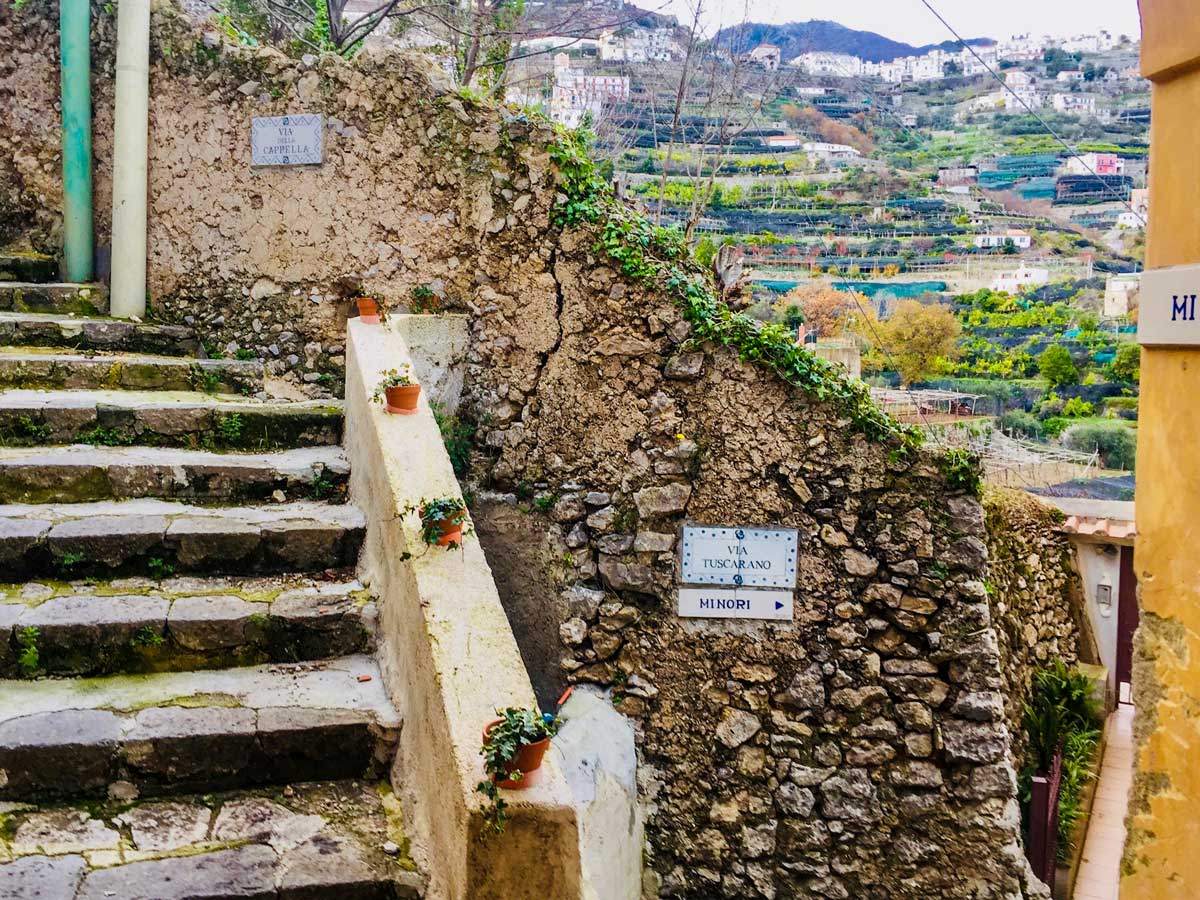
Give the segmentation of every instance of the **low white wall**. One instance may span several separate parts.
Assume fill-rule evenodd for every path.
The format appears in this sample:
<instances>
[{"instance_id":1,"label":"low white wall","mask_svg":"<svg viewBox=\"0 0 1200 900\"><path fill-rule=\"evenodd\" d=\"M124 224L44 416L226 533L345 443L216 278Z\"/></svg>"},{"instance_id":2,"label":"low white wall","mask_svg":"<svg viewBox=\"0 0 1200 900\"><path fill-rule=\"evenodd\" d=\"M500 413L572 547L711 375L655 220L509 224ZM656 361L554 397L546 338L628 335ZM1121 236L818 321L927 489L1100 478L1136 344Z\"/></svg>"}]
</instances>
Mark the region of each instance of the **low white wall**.
<instances>
[{"instance_id":1,"label":"low white wall","mask_svg":"<svg viewBox=\"0 0 1200 900\"><path fill-rule=\"evenodd\" d=\"M574 796L579 815L580 842L584 879L584 900L631 900L640 896L644 843L643 824L638 800L636 746L632 721L614 709L609 695L593 688L576 687L561 710L565 723L553 745Z\"/></svg>"},{"instance_id":2,"label":"low white wall","mask_svg":"<svg viewBox=\"0 0 1200 900\"><path fill-rule=\"evenodd\" d=\"M555 757L548 757L539 784L521 792L507 792L513 818L503 834L482 842L477 837L482 796L474 789L482 778L481 730L501 706L535 706L534 692L477 538L468 535L459 551L425 546L416 514L401 518L398 511L427 497L462 496L424 392L416 415L390 415L369 399L383 372L413 361L401 335L406 326L397 315L384 327L348 322L345 445L351 464L350 497L367 515L367 537L360 564L361 576L378 593L380 617L379 659L387 689L403 720L400 745L391 780L402 800L415 856L430 875L429 900L583 899L578 831L571 793Z\"/></svg>"}]
</instances>

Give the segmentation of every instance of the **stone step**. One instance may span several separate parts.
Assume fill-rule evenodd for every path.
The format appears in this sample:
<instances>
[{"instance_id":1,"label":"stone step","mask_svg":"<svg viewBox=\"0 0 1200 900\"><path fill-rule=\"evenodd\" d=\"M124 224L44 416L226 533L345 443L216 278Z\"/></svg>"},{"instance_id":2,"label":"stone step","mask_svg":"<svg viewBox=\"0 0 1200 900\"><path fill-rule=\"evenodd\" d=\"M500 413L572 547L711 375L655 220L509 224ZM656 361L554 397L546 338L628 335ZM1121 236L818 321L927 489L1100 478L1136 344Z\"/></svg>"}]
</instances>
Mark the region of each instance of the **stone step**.
<instances>
[{"instance_id":1,"label":"stone step","mask_svg":"<svg viewBox=\"0 0 1200 900\"><path fill-rule=\"evenodd\" d=\"M0 311L58 313L82 315L106 315L109 308L107 288L97 284L47 283L0 281Z\"/></svg>"},{"instance_id":2,"label":"stone step","mask_svg":"<svg viewBox=\"0 0 1200 900\"><path fill-rule=\"evenodd\" d=\"M34 389L106 389L146 391L193 391L253 394L263 389L263 364L257 361L192 359L146 354L95 354L73 353L42 348L0 347L0 387Z\"/></svg>"},{"instance_id":3,"label":"stone step","mask_svg":"<svg viewBox=\"0 0 1200 900\"><path fill-rule=\"evenodd\" d=\"M358 655L328 661L102 678L0 681L0 757L7 780L0 781L0 800L33 801L136 793L144 797L289 783L386 775L398 740L399 720L386 695L376 663L371 657Z\"/></svg>"},{"instance_id":4,"label":"stone step","mask_svg":"<svg viewBox=\"0 0 1200 900\"><path fill-rule=\"evenodd\" d=\"M33 252L8 251L0 251L0 282L53 282L59 275L59 267L56 258Z\"/></svg>"},{"instance_id":5,"label":"stone step","mask_svg":"<svg viewBox=\"0 0 1200 900\"><path fill-rule=\"evenodd\" d=\"M219 507L190 506L167 501L146 499L55 505L0 505L0 571L15 581L38 576L83 577L125 573L162 575L174 572L233 574L319 571L355 564L364 534L364 516L356 507L304 501L265 506Z\"/></svg>"},{"instance_id":6,"label":"stone step","mask_svg":"<svg viewBox=\"0 0 1200 900\"><path fill-rule=\"evenodd\" d=\"M268 450L310 445L333 445L341 442L343 418L341 405L331 401L260 401L190 392L79 391L61 392L26 390L0 391L0 446L34 446L52 443L133 444L214 449Z\"/></svg>"},{"instance_id":7,"label":"stone step","mask_svg":"<svg viewBox=\"0 0 1200 900\"><path fill-rule=\"evenodd\" d=\"M0 345L67 348L82 350L106 350L194 357L199 346L192 329L185 326L138 322L127 320L48 313L0 312Z\"/></svg>"},{"instance_id":8,"label":"stone step","mask_svg":"<svg viewBox=\"0 0 1200 900\"><path fill-rule=\"evenodd\" d=\"M99 583L83 582L0 586L0 678L25 678L46 675L95 676L122 673L198 670L272 662L307 661L370 651L374 648L376 608L367 590L351 577L325 581L301 576L277 576L269 578L222 578L174 577L161 580L139 577Z\"/></svg>"},{"instance_id":9,"label":"stone step","mask_svg":"<svg viewBox=\"0 0 1200 900\"><path fill-rule=\"evenodd\" d=\"M62 503L141 498L158 498L220 503L268 501L278 494L290 499L343 500L350 468L342 448L335 446L305 447L269 453L219 452L170 448L75 445L39 448L0 448L0 503Z\"/></svg>"},{"instance_id":10,"label":"stone step","mask_svg":"<svg viewBox=\"0 0 1200 900\"><path fill-rule=\"evenodd\" d=\"M118 802L14 811L4 821L11 861L0 862L0 896L14 900L244 900L249 897L285 900L415 900L423 895L423 880L417 873L397 817L398 802L389 788L358 781L296 783L283 792L257 790L144 802L134 805Z\"/></svg>"}]
</instances>

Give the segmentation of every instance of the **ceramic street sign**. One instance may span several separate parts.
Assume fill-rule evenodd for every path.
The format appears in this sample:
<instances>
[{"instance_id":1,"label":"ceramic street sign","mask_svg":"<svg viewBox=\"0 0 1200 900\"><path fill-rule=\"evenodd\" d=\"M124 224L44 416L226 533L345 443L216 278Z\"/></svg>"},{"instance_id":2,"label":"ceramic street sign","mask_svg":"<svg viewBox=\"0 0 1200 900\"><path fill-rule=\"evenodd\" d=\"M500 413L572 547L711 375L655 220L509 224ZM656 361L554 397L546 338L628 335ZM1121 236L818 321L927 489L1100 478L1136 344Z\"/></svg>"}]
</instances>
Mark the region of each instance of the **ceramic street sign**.
<instances>
[{"instance_id":1,"label":"ceramic street sign","mask_svg":"<svg viewBox=\"0 0 1200 900\"><path fill-rule=\"evenodd\" d=\"M308 115L293 115L277 117L255 117L252 121L252 166L277 166L319 164L323 159L323 114Z\"/></svg>"},{"instance_id":2,"label":"ceramic street sign","mask_svg":"<svg viewBox=\"0 0 1200 900\"><path fill-rule=\"evenodd\" d=\"M793 595L792 590L766 589L684 587L679 589L678 610L680 617L697 618L729 618L792 621L794 616Z\"/></svg>"},{"instance_id":3,"label":"ceramic street sign","mask_svg":"<svg viewBox=\"0 0 1200 900\"><path fill-rule=\"evenodd\" d=\"M730 528L700 526L685 526L683 533L681 582L685 584L722 584L740 587L771 587L792 588L796 585L797 545L797 531L793 529Z\"/></svg>"},{"instance_id":4,"label":"ceramic street sign","mask_svg":"<svg viewBox=\"0 0 1200 900\"><path fill-rule=\"evenodd\" d=\"M1147 270L1142 277L1138 317L1138 339L1143 346L1200 346L1200 265L1191 265L1169 268Z\"/></svg>"}]
</instances>

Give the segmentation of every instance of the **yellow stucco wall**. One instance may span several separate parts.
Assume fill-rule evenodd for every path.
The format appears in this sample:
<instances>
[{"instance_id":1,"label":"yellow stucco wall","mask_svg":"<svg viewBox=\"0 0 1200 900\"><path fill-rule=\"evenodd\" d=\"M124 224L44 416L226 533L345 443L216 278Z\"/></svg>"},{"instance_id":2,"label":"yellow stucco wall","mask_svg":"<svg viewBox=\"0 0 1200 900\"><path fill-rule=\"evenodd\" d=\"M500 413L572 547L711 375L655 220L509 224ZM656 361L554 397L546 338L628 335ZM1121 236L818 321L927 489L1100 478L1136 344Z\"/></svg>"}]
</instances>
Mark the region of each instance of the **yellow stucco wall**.
<instances>
[{"instance_id":1,"label":"yellow stucco wall","mask_svg":"<svg viewBox=\"0 0 1200 900\"><path fill-rule=\"evenodd\" d=\"M1136 566L1140 583L1141 626L1135 643L1136 765L1121 889L1121 900L1192 900L1200 896L1200 554L1196 549L1200 531L1200 381L1200 350L1143 350L1138 458ZM1143 72L1154 80L1151 146L1151 199L1147 267L1200 263L1200 66L1200 13L1194 0L1143 0Z\"/></svg>"}]
</instances>

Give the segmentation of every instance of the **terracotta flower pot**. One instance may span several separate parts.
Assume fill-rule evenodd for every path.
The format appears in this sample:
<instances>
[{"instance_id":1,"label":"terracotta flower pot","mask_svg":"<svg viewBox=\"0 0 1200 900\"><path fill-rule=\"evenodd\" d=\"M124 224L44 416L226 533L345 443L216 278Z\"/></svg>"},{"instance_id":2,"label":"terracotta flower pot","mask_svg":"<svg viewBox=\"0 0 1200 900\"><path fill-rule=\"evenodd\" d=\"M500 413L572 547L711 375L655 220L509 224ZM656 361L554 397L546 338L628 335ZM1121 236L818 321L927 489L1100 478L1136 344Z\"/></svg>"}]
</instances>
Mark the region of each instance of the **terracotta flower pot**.
<instances>
[{"instance_id":1,"label":"terracotta flower pot","mask_svg":"<svg viewBox=\"0 0 1200 900\"><path fill-rule=\"evenodd\" d=\"M540 769L545 754L552 740L548 737L534 743L522 746L517 752L515 759L505 765L506 772L518 770L523 774L519 781L506 779L495 782L498 787L513 790L526 789L536 783L537 779L529 777ZM498 719L488 723L483 732L483 739L486 744L495 727L501 724L504 720Z\"/></svg>"},{"instance_id":2,"label":"terracotta flower pot","mask_svg":"<svg viewBox=\"0 0 1200 900\"><path fill-rule=\"evenodd\" d=\"M386 404L385 408L388 413L405 415L415 413L421 388L419 384L407 385L387 388L385 392L386 398Z\"/></svg>"},{"instance_id":3,"label":"terracotta flower pot","mask_svg":"<svg viewBox=\"0 0 1200 900\"><path fill-rule=\"evenodd\" d=\"M359 297L356 302L358 309L360 321L366 324L379 324L380 320L378 313L378 305L376 300L364 297Z\"/></svg>"},{"instance_id":4,"label":"terracotta flower pot","mask_svg":"<svg viewBox=\"0 0 1200 900\"><path fill-rule=\"evenodd\" d=\"M436 542L436 546L448 546L451 544L461 547L462 543L463 521L454 522L451 518L438 521L437 526L440 536Z\"/></svg>"}]
</instances>

